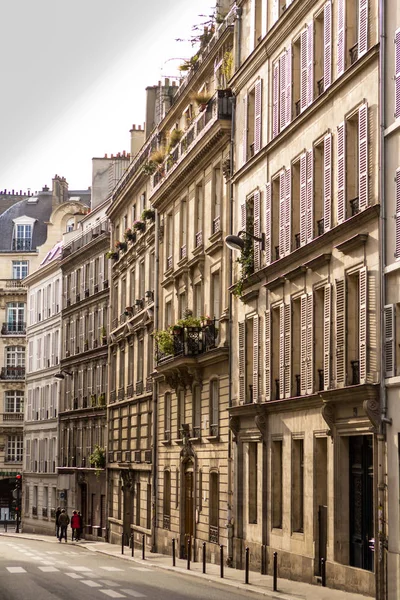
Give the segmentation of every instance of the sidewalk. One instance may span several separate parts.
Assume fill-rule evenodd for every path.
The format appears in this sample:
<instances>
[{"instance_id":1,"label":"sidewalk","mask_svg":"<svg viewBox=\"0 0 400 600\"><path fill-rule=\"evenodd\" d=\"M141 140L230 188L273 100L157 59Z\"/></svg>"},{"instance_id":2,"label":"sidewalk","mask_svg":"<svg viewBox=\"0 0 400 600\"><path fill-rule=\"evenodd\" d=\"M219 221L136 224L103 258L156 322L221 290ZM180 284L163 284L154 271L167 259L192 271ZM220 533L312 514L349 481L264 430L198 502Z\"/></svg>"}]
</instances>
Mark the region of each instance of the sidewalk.
<instances>
[{"instance_id":1,"label":"sidewalk","mask_svg":"<svg viewBox=\"0 0 400 600\"><path fill-rule=\"evenodd\" d=\"M272 591L273 584L272 576L260 574L251 570L249 574L249 584L244 583L244 571L230 568L224 566L224 578L220 579L220 566L207 563L206 568L206 574L202 574L202 562L191 562L189 572L186 560L176 558L176 566L172 567L172 557L167 555L152 553L147 553L144 562L141 558L141 549L135 548L135 557L131 558L131 548L124 547L124 555L121 555L121 546L102 542L88 541L82 540L81 542L69 544L92 552L96 552L148 567L153 567L175 572L229 586L245 591L250 591L277 600L362 600L370 597L299 582L278 578L278 592ZM58 543L55 537L30 534L20 534L0 532L0 537L17 537L21 539L27 539L45 541L49 543Z\"/></svg>"}]
</instances>

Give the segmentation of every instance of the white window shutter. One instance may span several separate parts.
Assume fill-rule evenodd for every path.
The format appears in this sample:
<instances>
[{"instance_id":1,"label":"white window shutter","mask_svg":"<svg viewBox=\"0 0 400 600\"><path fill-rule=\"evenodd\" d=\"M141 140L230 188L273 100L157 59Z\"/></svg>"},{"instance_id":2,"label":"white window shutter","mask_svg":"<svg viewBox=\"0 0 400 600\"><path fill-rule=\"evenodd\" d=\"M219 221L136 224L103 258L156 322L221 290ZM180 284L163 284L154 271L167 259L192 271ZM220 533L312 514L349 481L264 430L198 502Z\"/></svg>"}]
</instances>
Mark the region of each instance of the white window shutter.
<instances>
[{"instance_id":1,"label":"white window shutter","mask_svg":"<svg viewBox=\"0 0 400 600\"><path fill-rule=\"evenodd\" d=\"M280 172L279 198L279 257L282 258L285 254L285 192L285 171Z\"/></svg>"},{"instance_id":2,"label":"white window shutter","mask_svg":"<svg viewBox=\"0 0 400 600\"><path fill-rule=\"evenodd\" d=\"M314 195L313 182L313 170L314 164L313 153L313 149L307 152L306 158L307 166L307 185L306 194L307 198L306 205L307 205L306 232L307 243L313 239L314 235L314 221L313 217L314 213L313 204Z\"/></svg>"},{"instance_id":3,"label":"white window shutter","mask_svg":"<svg viewBox=\"0 0 400 600\"><path fill-rule=\"evenodd\" d=\"M307 240L307 169L306 165L307 165L306 153L303 153L300 157L300 245L302 246L306 244Z\"/></svg>"},{"instance_id":4,"label":"white window shutter","mask_svg":"<svg viewBox=\"0 0 400 600\"><path fill-rule=\"evenodd\" d=\"M395 226L395 256L396 258L400 257L400 169L397 168L395 178L395 187L396 203Z\"/></svg>"},{"instance_id":5,"label":"white window shutter","mask_svg":"<svg viewBox=\"0 0 400 600\"><path fill-rule=\"evenodd\" d=\"M273 80L272 85L273 89L272 93L273 97L273 107L272 130L272 136L273 138L277 136L279 132L279 90L280 86L279 67L279 60L273 66Z\"/></svg>"},{"instance_id":6,"label":"white window shutter","mask_svg":"<svg viewBox=\"0 0 400 600\"><path fill-rule=\"evenodd\" d=\"M360 57L366 53L368 49L368 0L359 0L359 8L358 12L359 16L358 21L358 57Z\"/></svg>"},{"instance_id":7,"label":"white window shutter","mask_svg":"<svg viewBox=\"0 0 400 600\"><path fill-rule=\"evenodd\" d=\"M324 356L323 363L324 385L324 390L328 390L330 388L331 376L331 284L326 284L324 287L324 298L323 317L324 321L323 340L323 350Z\"/></svg>"},{"instance_id":8,"label":"white window shutter","mask_svg":"<svg viewBox=\"0 0 400 600\"><path fill-rule=\"evenodd\" d=\"M286 126L289 125L292 119L292 47L290 46L286 53L286 111L286 115L285 122Z\"/></svg>"},{"instance_id":9,"label":"white window shutter","mask_svg":"<svg viewBox=\"0 0 400 600\"><path fill-rule=\"evenodd\" d=\"M345 0L337 0L337 75L338 77L344 73L345 67Z\"/></svg>"},{"instance_id":10,"label":"white window shutter","mask_svg":"<svg viewBox=\"0 0 400 600\"><path fill-rule=\"evenodd\" d=\"M367 208L368 204L368 108L367 104L362 104L359 109L359 131L358 129L359 143L359 206L360 210Z\"/></svg>"},{"instance_id":11,"label":"white window shutter","mask_svg":"<svg viewBox=\"0 0 400 600\"><path fill-rule=\"evenodd\" d=\"M324 138L324 161L323 184L323 218L324 232L331 230L332 206L332 136L330 132Z\"/></svg>"},{"instance_id":12,"label":"white window shutter","mask_svg":"<svg viewBox=\"0 0 400 600\"><path fill-rule=\"evenodd\" d=\"M395 112L394 114L395 118L400 117L400 28L395 33L395 41L394 39L395 45Z\"/></svg>"},{"instance_id":13,"label":"white window shutter","mask_svg":"<svg viewBox=\"0 0 400 600\"><path fill-rule=\"evenodd\" d=\"M346 326L345 303L345 281L343 278L336 281L336 382L339 387L345 385L346 367Z\"/></svg>"},{"instance_id":14,"label":"white window shutter","mask_svg":"<svg viewBox=\"0 0 400 600\"><path fill-rule=\"evenodd\" d=\"M309 293L307 296L307 339L307 370L306 393L310 396L313 392L313 385L314 381L313 372L313 356L314 352L313 335L314 328L313 327L313 293Z\"/></svg>"},{"instance_id":15,"label":"white window shutter","mask_svg":"<svg viewBox=\"0 0 400 600\"><path fill-rule=\"evenodd\" d=\"M281 131L286 125L286 78L287 74L286 69L286 63L287 55L285 51L279 58L280 85L279 90L279 97L280 119L279 117L280 125L279 130Z\"/></svg>"},{"instance_id":16,"label":"white window shutter","mask_svg":"<svg viewBox=\"0 0 400 600\"><path fill-rule=\"evenodd\" d=\"M255 112L254 135L254 152L256 153L260 151L262 142L262 80L258 79L255 85Z\"/></svg>"},{"instance_id":17,"label":"white window shutter","mask_svg":"<svg viewBox=\"0 0 400 600\"><path fill-rule=\"evenodd\" d=\"M309 105L313 103L314 97L314 23L312 20L307 27L307 104Z\"/></svg>"},{"instance_id":18,"label":"white window shutter","mask_svg":"<svg viewBox=\"0 0 400 600\"><path fill-rule=\"evenodd\" d=\"M285 172L285 254L289 254L291 250L291 170L289 167Z\"/></svg>"},{"instance_id":19,"label":"white window shutter","mask_svg":"<svg viewBox=\"0 0 400 600\"><path fill-rule=\"evenodd\" d=\"M265 255L266 265L270 265L272 254L271 248L272 234L271 226L272 228L271 215L271 182L267 182L265 189L265 221L264 225L265 229Z\"/></svg>"},{"instance_id":20,"label":"white window shutter","mask_svg":"<svg viewBox=\"0 0 400 600\"><path fill-rule=\"evenodd\" d=\"M324 91L331 85L332 77L332 7L331 0L329 0L324 6Z\"/></svg>"},{"instance_id":21,"label":"white window shutter","mask_svg":"<svg viewBox=\"0 0 400 600\"><path fill-rule=\"evenodd\" d=\"M285 397L285 306L283 303L280 306L279 321L279 398L282 399Z\"/></svg>"},{"instance_id":22,"label":"white window shutter","mask_svg":"<svg viewBox=\"0 0 400 600\"><path fill-rule=\"evenodd\" d=\"M246 366L245 351L245 322L239 322L238 325L239 356L239 402L243 405L245 402L245 370Z\"/></svg>"},{"instance_id":23,"label":"white window shutter","mask_svg":"<svg viewBox=\"0 0 400 600\"><path fill-rule=\"evenodd\" d=\"M393 377L396 375L395 362L396 353L395 334L395 304L384 306L384 345L385 352L384 356L385 362L385 377Z\"/></svg>"},{"instance_id":24,"label":"white window shutter","mask_svg":"<svg viewBox=\"0 0 400 600\"><path fill-rule=\"evenodd\" d=\"M270 310L267 310L265 314L265 341L264 339L265 347L265 401L269 401L271 398L271 340L270 336L271 332L271 315Z\"/></svg>"},{"instance_id":25,"label":"white window shutter","mask_svg":"<svg viewBox=\"0 0 400 600\"><path fill-rule=\"evenodd\" d=\"M279 18L279 0L273 0L272 3L272 21L271 25L273 25Z\"/></svg>"},{"instance_id":26,"label":"white window shutter","mask_svg":"<svg viewBox=\"0 0 400 600\"><path fill-rule=\"evenodd\" d=\"M253 197L254 205L254 236L260 238L261 236L261 225L260 220L261 216L260 197L260 191L256 190ZM256 271L261 268L261 243L257 241L254 241L254 270Z\"/></svg>"},{"instance_id":27,"label":"white window shutter","mask_svg":"<svg viewBox=\"0 0 400 600\"><path fill-rule=\"evenodd\" d=\"M252 389L253 395L252 399L254 403L257 403L259 399L259 347L260 343L259 336L259 316L257 315L253 317L253 391Z\"/></svg>"},{"instance_id":28,"label":"white window shutter","mask_svg":"<svg viewBox=\"0 0 400 600\"><path fill-rule=\"evenodd\" d=\"M346 210L345 183L345 172L346 168L345 161L345 124L343 121L337 128L337 223L340 224L345 220Z\"/></svg>"},{"instance_id":29,"label":"white window shutter","mask_svg":"<svg viewBox=\"0 0 400 600\"><path fill-rule=\"evenodd\" d=\"M300 301L301 308L300 309L300 321L301 329L300 346L301 344L300 353L300 392L302 396L306 394L307 386L307 294L302 294Z\"/></svg>"},{"instance_id":30,"label":"white window shutter","mask_svg":"<svg viewBox=\"0 0 400 600\"><path fill-rule=\"evenodd\" d=\"M246 216L247 218L246 211L246 204L245 202L241 204L240 209L240 226L241 230L246 230L246 220L247 222Z\"/></svg>"},{"instance_id":31,"label":"white window shutter","mask_svg":"<svg viewBox=\"0 0 400 600\"><path fill-rule=\"evenodd\" d=\"M300 110L302 111L307 108L308 102L308 27L301 33L300 40Z\"/></svg>"},{"instance_id":32,"label":"white window shutter","mask_svg":"<svg viewBox=\"0 0 400 600\"><path fill-rule=\"evenodd\" d=\"M367 379L367 331L368 327L367 318L367 267L362 267L359 272L359 347L359 364L360 384L366 383Z\"/></svg>"},{"instance_id":33,"label":"white window shutter","mask_svg":"<svg viewBox=\"0 0 400 600\"><path fill-rule=\"evenodd\" d=\"M284 316L284 326L285 340L284 344L285 348L285 374L284 379L285 397L287 398L291 397L291 303L285 305Z\"/></svg>"},{"instance_id":34,"label":"white window shutter","mask_svg":"<svg viewBox=\"0 0 400 600\"><path fill-rule=\"evenodd\" d=\"M243 99L243 135L242 133L243 138L242 142L243 146L243 164L245 164L247 160L247 153L248 155L247 148L248 126L248 98L247 93Z\"/></svg>"}]
</instances>

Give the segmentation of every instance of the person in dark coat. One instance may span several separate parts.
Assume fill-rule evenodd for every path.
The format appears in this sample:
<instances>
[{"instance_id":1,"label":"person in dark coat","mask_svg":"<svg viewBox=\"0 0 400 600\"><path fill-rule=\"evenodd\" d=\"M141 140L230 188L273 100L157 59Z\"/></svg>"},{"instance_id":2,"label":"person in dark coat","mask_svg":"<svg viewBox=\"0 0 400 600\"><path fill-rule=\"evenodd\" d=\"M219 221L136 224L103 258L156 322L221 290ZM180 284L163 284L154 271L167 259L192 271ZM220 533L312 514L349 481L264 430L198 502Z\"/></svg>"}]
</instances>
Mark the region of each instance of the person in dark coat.
<instances>
[{"instance_id":1,"label":"person in dark coat","mask_svg":"<svg viewBox=\"0 0 400 600\"><path fill-rule=\"evenodd\" d=\"M67 528L70 521L69 517L65 510L63 508L59 517L60 533L59 541L61 542L63 537L65 537L65 541L67 544Z\"/></svg>"},{"instance_id":2,"label":"person in dark coat","mask_svg":"<svg viewBox=\"0 0 400 600\"><path fill-rule=\"evenodd\" d=\"M55 515L56 536L58 539L59 537L60 532L59 517L61 513L61 507L57 507Z\"/></svg>"},{"instance_id":3,"label":"person in dark coat","mask_svg":"<svg viewBox=\"0 0 400 600\"><path fill-rule=\"evenodd\" d=\"M74 510L71 519L72 537L72 541L78 541L79 537L79 533L80 521L78 514L76 510Z\"/></svg>"}]
</instances>

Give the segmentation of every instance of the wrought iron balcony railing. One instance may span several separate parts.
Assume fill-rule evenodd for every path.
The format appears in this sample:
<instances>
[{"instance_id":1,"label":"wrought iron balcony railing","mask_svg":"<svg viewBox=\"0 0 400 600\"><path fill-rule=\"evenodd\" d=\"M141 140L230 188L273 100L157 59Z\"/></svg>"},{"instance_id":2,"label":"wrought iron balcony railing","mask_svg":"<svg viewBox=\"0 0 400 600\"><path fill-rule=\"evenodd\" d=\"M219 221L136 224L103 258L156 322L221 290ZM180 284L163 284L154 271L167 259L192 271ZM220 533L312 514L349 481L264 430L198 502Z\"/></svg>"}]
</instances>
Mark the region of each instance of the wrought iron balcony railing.
<instances>
[{"instance_id":1,"label":"wrought iron balcony railing","mask_svg":"<svg viewBox=\"0 0 400 600\"><path fill-rule=\"evenodd\" d=\"M13 239L12 244L12 250L21 251L31 251L33 250L32 246L32 242L31 239Z\"/></svg>"},{"instance_id":2,"label":"wrought iron balcony railing","mask_svg":"<svg viewBox=\"0 0 400 600\"><path fill-rule=\"evenodd\" d=\"M24 417L24 413L22 412L8 412L4 413L0 413L2 414L2 420L3 422L12 421L23 421Z\"/></svg>"},{"instance_id":3,"label":"wrought iron balcony railing","mask_svg":"<svg viewBox=\"0 0 400 600\"><path fill-rule=\"evenodd\" d=\"M170 360L176 357L185 356L192 357L200 355L216 347L218 338L218 329L216 326L216 320L214 319L207 324L199 327L184 327L174 330L173 335L173 353L168 354L157 349L157 363L160 364L167 360Z\"/></svg>"},{"instance_id":4,"label":"wrought iron balcony railing","mask_svg":"<svg viewBox=\"0 0 400 600\"><path fill-rule=\"evenodd\" d=\"M211 526L210 524L209 531L209 541L212 543L218 544L219 540L219 528L216 526Z\"/></svg>"},{"instance_id":5,"label":"wrought iron balcony railing","mask_svg":"<svg viewBox=\"0 0 400 600\"><path fill-rule=\"evenodd\" d=\"M9 366L5 367L2 367L1 370L0 375L0 379L5 379L9 380L18 379L24 379L25 377L25 367L19 366Z\"/></svg>"},{"instance_id":6,"label":"wrought iron balcony railing","mask_svg":"<svg viewBox=\"0 0 400 600\"><path fill-rule=\"evenodd\" d=\"M11 322L3 323L1 331L2 336L3 335L25 335L26 333L26 323L17 321L18 322Z\"/></svg>"}]
</instances>

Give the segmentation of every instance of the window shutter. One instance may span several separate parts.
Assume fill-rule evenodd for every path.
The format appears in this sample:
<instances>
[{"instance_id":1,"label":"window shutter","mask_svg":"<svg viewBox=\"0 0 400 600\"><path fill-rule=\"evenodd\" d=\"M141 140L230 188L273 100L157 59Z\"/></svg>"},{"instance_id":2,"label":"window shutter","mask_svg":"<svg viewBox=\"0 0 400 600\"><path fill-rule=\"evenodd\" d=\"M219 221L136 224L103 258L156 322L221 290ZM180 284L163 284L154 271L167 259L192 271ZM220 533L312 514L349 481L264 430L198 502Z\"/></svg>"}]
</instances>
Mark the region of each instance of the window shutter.
<instances>
[{"instance_id":1,"label":"window shutter","mask_svg":"<svg viewBox=\"0 0 400 600\"><path fill-rule=\"evenodd\" d=\"M337 0L337 25L338 29L337 36L338 39L337 44L337 75L338 77L344 73L345 67L345 0Z\"/></svg>"},{"instance_id":2,"label":"window shutter","mask_svg":"<svg viewBox=\"0 0 400 600\"><path fill-rule=\"evenodd\" d=\"M385 373L386 377L395 377L395 371L395 307L393 304L384 306L384 335L385 353L384 357L385 361Z\"/></svg>"},{"instance_id":3,"label":"window shutter","mask_svg":"<svg viewBox=\"0 0 400 600\"><path fill-rule=\"evenodd\" d=\"M238 325L239 352L239 400L242 405L245 401L245 322L240 322Z\"/></svg>"},{"instance_id":4,"label":"window shutter","mask_svg":"<svg viewBox=\"0 0 400 600\"><path fill-rule=\"evenodd\" d=\"M266 265L270 265L272 255L271 246L271 233L272 235L271 227L272 223L271 222L271 183L267 182L265 189L265 255Z\"/></svg>"},{"instance_id":5,"label":"window shutter","mask_svg":"<svg viewBox=\"0 0 400 600\"><path fill-rule=\"evenodd\" d=\"M337 224L342 223L345 219L345 154L345 123L343 122L337 127Z\"/></svg>"},{"instance_id":6,"label":"window shutter","mask_svg":"<svg viewBox=\"0 0 400 600\"><path fill-rule=\"evenodd\" d=\"M368 49L368 0L359 0L359 4L358 35L358 56L360 57L366 53Z\"/></svg>"},{"instance_id":7,"label":"window shutter","mask_svg":"<svg viewBox=\"0 0 400 600\"><path fill-rule=\"evenodd\" d=\"M255 112L254 135L254 152L257 153L261 149L262 135L262 80L258 79L255 85Z\"/></svg>"},{"instance_id":8,"label":"window shutter","mask_svg":"<svg viewBox=\"0 0 400 600\"><path fill-rule=\"evenodd\" d=\"M324 138L324 162L323 185L323 216L324 232L328 231L331 227L332 201L332 158L331 154L332 144L332 136L330 132Z\"/></svg>"},{"instance_id":9,"label":"window shutter","mask_svg":"<svg viewBox=\"0 0 400 600\"><path fill-rule=\"evenodd\" d=\"M245 164L247 160L247 145L248 123L248 98L247 94L246 94L243 100L243 107L244 112L243 117L243 142L242 140L243 146L243 164Z\"/></svg>"},{"instance_id":10,"label":"window shutter","mask_svg":"<svg viewBox=\"0 0 400 600\"><path fill-rule=\"evenodd\" d=\"M285 172L285 254L289 254L291 250L291 170L289 167Z\"/></svg>"},{"instance_id":11,"label":"window shutter","mask_svg":"<svg viewBox=\"0 0 400 600\"><path fill-rule=\"evenodd\" d=\"M400 169L396 170L395 182L396 192L395 190L396 196L396 205L395 226L395 256L396 258L400 257Z\"/></svg>"},{"instance_id":12,"label":"window shutter","mask_svg":"<svg viewBox=\"0 0 400 600\"><path fill-rule=\"evenodd\" d=\"M308 102L308 69L307 71L308 63L307 57L308 51L308 27L301 33L300 42L300 107L301 111L307 108Z\"/></svg>"},{"instance_id":13,"label":"window shutter","mask_svg":"<svg viewBox=\"0 0 400 600\"><path fill-rule=\"evenodd\" d=\"M285 374L284 379L285 397L291 397L291 304L286 304L284 312L284 328L285 340L284 344L285 358Z\"/></svg>"},{"instance_id":14,"label":"window shutter","mask_svg":"<svg viewBox=\"0 0 400 600\"><path fill-rule=\"evenodd\" d=\"M300 157L300 242L301 246L305 245L307 240L307 173L306 166L307 162L306 157L306 153L303 153Z\"/></svg>"},{"instance_id":15,"label":"window shutter","mask_svg":"<svg viewBox=\"0 0 400 600\"><path fill-rule=\"evenodd\" d=\"M279 72L279 60L273 66L273 103L272 136L273 138L277 136L279 132L279 87L280 83Z\"/></svg>"},{"instance_id":16,"label":"window shutter","mask_svg":"<svg viewBox=\"0 0 400 600\"><path fill-rule=\"evenodd\" d=\"M359 207L361 211L368 206L368 108L367 104L362 104L359 109L359 129L358 133L359 137Z\"/></svg>"},{"instance_id":17,"label":"window shutter","mask_svg":"<svg viewBox=\"0 0 400 600\"><path fill-rule=\"evenodd\" d=\"M285 124L288 125L290 124L292 117L292 49L291 47L287 50L286 65L286 115Z\"/></svg>"},{"instance_id":18,"label":"window shutter","mask_svg":"<svg viewBox=\"0 0 400 600\"><path fill-rule=\"evenodd\" d=\"M323 346L324 358L323 362L324 374L324 390L328 390L330 388L331 374L331 347L330 343L331 337L331 283L324 286L324 303L323 316L324 320L323 341Z\"/></svg>"},{"instance_id":19,"label":"window shutter","mask_svg":"<svg viewBox=\"0 0 400 600\"><path fill-rule=\"evenodd\" d=\"M338 386L345 386L346 363L345 348L346 329L345 306L345 279L336 280L336 382Z\"/></svg>"},{"instance_id":20,"label":"window shutter","mask_svg":"<svg viewBox=\"0 0 400 600\"><path fill-rule=\"evenodd\" d=\"M271 341L270 337L271 321L271 314L268 309L265 314L265 377L265 401L269 401L271 398Z\"/></svg>"},{"instance_id":21,"label":"window shutter","mask_svg":"<svg viewBox=\"0 0 400 600\"><path fill-rule=\"evenodd\" d=\"M280 172L279 198L279 257L282 258L285 253L285 171Z\"/></svg>"},{"instance_id":22,"label":"window shutter","mask_svg":"<svg viewBox=\"0 0 400 600\"><path fill-rule=\"evenodd\" d=\"M253 402L257 403L259 399L259 316L257 315L253 317L253 399L252 397Z\"/></svg>"},{"instance_id":23,"label":"window shutter","mask_svg":"<svg viewBox=\"0 0 400 600\"><path fill-rule=\"evenodd\" d=\"M307 297L307 363L307 370L306 393L310 396L313 392L313 351L314 347L313 342L313 293L309 293Z\"/></svg>"},{"instance_id":24,"label":"window shutter","mask_svg":"<svg viewBox=\"0 0 400 600\"><path fill-rule=\"evenodd\" d=\"M302 396L306 394L307 386L307 319L307 294L303 294L300 299L301 303L300 318L301 316L301 336L300 340L301 344L300 353L300 392Z\"/></svg>"},{"instance_id":25,"label":"window shutter","mask_svg":"<svg viewBox=\"0 0 400 600\"><path fill-rule=\"evenodd\" d=\"M272 9L272 21L271 25L272 25L278 20L279 16L279 0L273 0Z\"/></svg>"},{"instance_id":26,"label":"window shutter","mask_svg":"<svg viewBox=\"0 0 400 600\"><path fill-rule=\"evenodd\" d=\"M367 379L367 267L362 267L359 272L359 350L359 362L360 384L366 383Z\"/></svg>"},{"instance_id":27,"label":"window shutter","mask_svg":"<svg viewBox=\"0 0 400 600\"><path fill-rule=\"evenodd\" d=\"M282 399L285 397L285 306L283 303L280 305L279 324L279 398Z\"/></svg>"},{"instance_id":28,"label":"window shutter","mask_svg":"<svg viewBox=\"0 0 400 600\"><path fill-rule=\"evenodd\" d=\"M307 152L307 188L306 192L307 200L307 216L306 220L307 230L306 234L307 242L309 242L313 239L314 235L313 218L313 179L313 149Z\"/></svg>"},{"instance_id":29,"label":"window shutter","mask_svg":"<svg viewBox=\"0 0 400 600\"><path fill-rule=\"evenodd\" d=\"M287 74L286 69L286 63L287 55L285 51L279 58L280 83L279 94L280 121L280 132L286 125L286 78Z\"/></svg>"},{"instance_id":30,"label":"window shutter","mask_svg":"<svg viewBox=\"0 0 400 600\"><path fill-rule=\"evenodd\" d=\"M254 204L254 236L259 238L261 237L260 214L260 191L256 190L254 194L253 200ZM261 268L261 243L254 240L254 270L256 271Z\"/></svg>"},{"instance_id":31,"label":"window shutter","mask_svg":"<svg viewBox=\"0 0 400 600\"><path fill-rule=\"evenodd\" d=\"M332 7L331 0L329 0L324 6L324 91L331 85L332 73Z\"/></svg>"},{"instance_id":32,"label":"window shutter","mask_svg":"<svg viewBox=\"0 0 400 600\"><path fill-rule=\"evenodd\" d=\"M400 28L395 33L395 41L394 39L395 45L395 112L394 114L395 118L400 117Z\"/></svg>"},{"instance_id":33,"label":"window shutter","mask_svg":"<svg viewBox=\"0 0 400 600\"><path fill-rule=\"evenodd\" d=\"M314 22L312 21L310 22L307 28L308 33L307 34L307 92L308 99L307 103L309 105L313 103L314 97L314 38Z\"/></svg>"}]
</instances>

